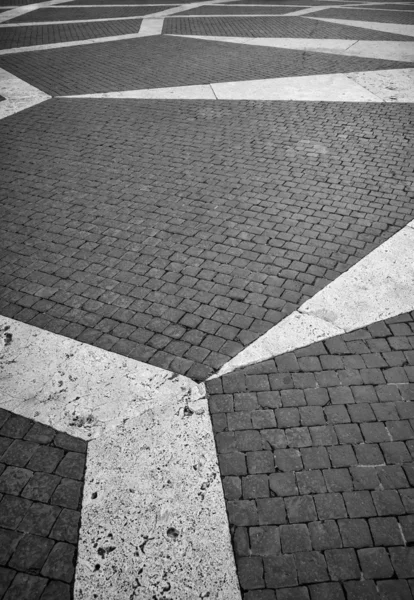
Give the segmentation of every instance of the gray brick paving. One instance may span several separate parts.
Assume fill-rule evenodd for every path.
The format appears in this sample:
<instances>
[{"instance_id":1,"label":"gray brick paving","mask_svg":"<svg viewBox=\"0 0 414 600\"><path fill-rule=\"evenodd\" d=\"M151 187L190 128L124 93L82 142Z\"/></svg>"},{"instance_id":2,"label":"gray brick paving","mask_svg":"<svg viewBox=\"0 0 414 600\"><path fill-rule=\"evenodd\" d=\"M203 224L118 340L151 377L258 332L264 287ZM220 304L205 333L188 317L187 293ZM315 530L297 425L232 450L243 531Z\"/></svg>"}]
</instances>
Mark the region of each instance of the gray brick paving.
<instances>
[{"instance_id":1,"label":"gray brick paving","mask_svg":"<svg viewBox=\"0 0 414 600\"><path fill-rule=\"evenodd\" d=\"M82 440L57 431L50 427L0 409L0 598L7 600L69 600L72 595L80 519L82 483L84 476L87 444Z\"/></svg>"},{"instance_id":2,"label":"gray brick paving","mask_svg":"<svg viewBox=\"0 0 414 600\"><path fill-rule=\"evenodd\" d=\"M361 330L319 343L207 382L210 406L239 577L244 600L314 598L319 600L384 598L412 598L414 502L414 446L412 442L414 434L414 312L378 323ZM344 396L338 390L348 390Z\"/></svg>"},{"instance_id":3,"label":"gray brick paving","mask_svg":"<svg viewBox=\"0 0 414 600\"><path fill-rule=\"evenodd\" d=\"M408 190L410 109L408 105L317 103L211 102L54 100L1 122L3 184L0 312L15 319L202 380L414 217ZM399 376L408 344L398 325L393 336L371 342L378 350L366 365L357 348L366 348L365 340L327 340L326 349L349 348L338 368L338 356L323 351L320 356L278 357L267 382L255 375L259 392L254 400L244 394L234 400L244 407L231 426L235 432L250 428L251 401L259 409L344 406L376 397L395 399L396 387L386 383ZM298 450L311 442L326 447L341 434L341 443L355 444L353 435L363 436L361 428L344 428L347 422L319 425L320 410L285 413L298 427L307 422L307 437L296 441ZM252 415L263 422L270 437L274 425L270 413ZM232 387L230 378L224 393L246 393L247 387ZM378 430L371 443L373 454L384 441ZM386 452L402 452L398 444Z\"/></svg>"},{"instance_id":4,"label":"gray brick paving","mask_svg":"<svg viewBox=\"0 0 414 600\"><path fill-rule=\"evenodd\" d=\"M168 34L229 36L250 37L294 37L316 39L382 40L412 41L412 37L375 31L346 25L341 25L315 20L307 20L294 16L279 18L275 17L226 19L212 18L165 18L163 33Z\"/></svg>"}]
</instances>

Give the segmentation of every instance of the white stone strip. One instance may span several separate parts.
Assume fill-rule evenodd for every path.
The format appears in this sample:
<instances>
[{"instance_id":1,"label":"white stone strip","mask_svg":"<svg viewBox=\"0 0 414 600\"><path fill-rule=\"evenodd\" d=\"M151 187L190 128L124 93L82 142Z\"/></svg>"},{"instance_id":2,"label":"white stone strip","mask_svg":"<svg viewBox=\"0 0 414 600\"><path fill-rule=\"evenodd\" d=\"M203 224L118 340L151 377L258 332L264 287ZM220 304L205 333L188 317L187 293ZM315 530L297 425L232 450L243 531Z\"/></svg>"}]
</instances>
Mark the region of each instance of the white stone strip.
<instances>
[{"instance_id":1,"label":"white stone strip","mask_svg":"<svg viewBox=\"0 0 414 600\"><path fill-rule=\"evenodd\" d=\"M311 7L296 11L290 12L283 15L285 16L300 16L312 13L321 11L332 8L338 8L338 6L318 6L314 7Z\"/></svg>"},{"instance_id":2,"label":"white stone strip","mask_svg":"<svg viewBox=\"0 0 414 600\"><path fill-rule=\"evenodd\" d=\"M155 598L241 600L236 574L224 501L204 385L199 386L190 379L0 316L0 406L89 441L74 597L78 600L93 598L117 600Z\"/></svg>"},{"instance_id":3,"label":"white stone strip","mask_svg":"<svg viewBox=\"0 0 414 600\"><path fill-rule=\"evenodd\" d=\"M107 99L178 99L182 100L186 99L191 100L199 99L206 100L217 99L210 84L205 85L198 85L174 87L124 91L120 92L113 92L93 94L88 94L68 96L59 96L65 98L84 98Z\"/></svg>"},{"instance_id":4,"label":"white stone strip","mask_svg":"<svg viewBox=\"0 0 414 600\"><path fill-rule=\"evenodd\" d=\"M255 38L215 36L198 36L169 34L175 37L185 37L191 39L201 39L206 41L210 41L252 45L274 48L279 48L333 54L337 54L345 56L355 56L367 58L374 58L388 60L393 60L403 62L414 62L414 42L384 41L366 41L331 39L286 38Z\"/></svg>"},{"instance_id":5,"label":"white stone strip","mask_svg":"<svg viewBox=\"0 0 414 600\"><path fill-rule=\"evenodd\" d=\"M0 50L0 56L24 52L30 52L77 46L120 41L134 39L141 37L143 38L140 27L140 32L132 34L128 34L117 36L102 37L76 41L55 43L40 45L25 46L21 47Z\"/></svg>"},{"instance_id":6,"label":"white stone strip","mask_svg":"<svg viewBox=\"0 0 414 600\"><path fill-rule=\"evenodd\" d=\"M68 98L135 99L205 99L236 100L285 101L353 102L414 102L414 69L393 69L388 70L292 77L231 82L214 83L203 85L182 86L166 88L156 88L89 94L62 96Z\"/></svg>"},{"instance_id":7,"label":"white stone strip","mask_svg":"<svg viewBox=\"0 0 414 600\"><path fill-rule=\"evenodd\" d=\"M343 25L378 31L414 37L414 25L409 25L389 23L350 20L346 19L334 19L318 17L304 17L304 18Z\"/></svg>"},{"instance_id":8,"label":"white stone strip","mask_svg":"<svg viewBox=\"0 0 414 600\"><path fill-rule=\"evenodd\" d=\"M0 120L44 101L51 97L40 90L8 72L0 68L0 95L5 98L0 104Z\"/></svg>"},{"instance_id":9,"label":"white stone strip","mask_svg":"<svg viewBox=\"0 0 414 600\"><path fill-rule=\"evenodd\" d=\"M296 311L278 324L223 366L215 378L233 370L268 359L324 339L365 327L372 323L414 310L414 220L408 225L311 298Z\"/></svg>"},{"instance_id":10,"label":"white stone strip","mask_svg":"<svg viewBox=\"0 0 414 600\"><path fill-rule=\"evenodd\" d=\"M18 17L27 13L31 12L40 8L45 8L70 1L71 0L48 0L47 2L34 4L12 8L12 9L0 14L0 24L5 22Z\"/></svg>"},{"instance_id":11,"label":"white stone strip","mask_svg":"<svg viewBox=\"0 0 414 600\"><path fill-rule=\"evenodd\" d=\"M52 21L26 22L14 22L10 23L0 24L0 28L30 27L41 26L47 26L64 25L85 23L106 22L110 22L132 20L139 20L143 19L143 15L139 16L131 16L123 17L107 18L85 19L74 20Z\"/></svg>"}]
</instances>

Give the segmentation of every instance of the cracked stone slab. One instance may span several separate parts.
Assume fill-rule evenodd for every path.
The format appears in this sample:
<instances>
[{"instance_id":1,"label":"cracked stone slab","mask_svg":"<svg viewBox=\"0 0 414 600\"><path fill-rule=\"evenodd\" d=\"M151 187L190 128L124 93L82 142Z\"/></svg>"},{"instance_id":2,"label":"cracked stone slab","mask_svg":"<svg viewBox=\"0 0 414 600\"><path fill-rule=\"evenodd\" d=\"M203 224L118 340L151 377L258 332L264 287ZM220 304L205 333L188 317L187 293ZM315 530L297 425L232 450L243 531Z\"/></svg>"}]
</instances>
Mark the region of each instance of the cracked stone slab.
<instances>
[{"instance_id":1,"label":"cracked stone slab","mask_svg":"<svg viewBox=\"0 0 414 600\"><path fill-rule=\"evenodd\" d=\"M337 335L365 327L375 322L383 320L414 310L414 221L409 224L306 302L296 311L272 328L222 367L214 377L219 377L236 369L259 362Z\"/></svg>"},{"instance_id":2,"label":"cracked stone slab","mask_svg":"<svg viewBox=\"0 0 414 600\"><path fill-rule=\"evenodd\" d=\"M0 316L0 379L1 407L89 441L75 589L75 599L103 598L122 599L131 596L144 600L165 593L172 599L212 598L223 600L240 598L204 385L200 387L188 378L56 335Z\"/></svg>"}]
</instances>

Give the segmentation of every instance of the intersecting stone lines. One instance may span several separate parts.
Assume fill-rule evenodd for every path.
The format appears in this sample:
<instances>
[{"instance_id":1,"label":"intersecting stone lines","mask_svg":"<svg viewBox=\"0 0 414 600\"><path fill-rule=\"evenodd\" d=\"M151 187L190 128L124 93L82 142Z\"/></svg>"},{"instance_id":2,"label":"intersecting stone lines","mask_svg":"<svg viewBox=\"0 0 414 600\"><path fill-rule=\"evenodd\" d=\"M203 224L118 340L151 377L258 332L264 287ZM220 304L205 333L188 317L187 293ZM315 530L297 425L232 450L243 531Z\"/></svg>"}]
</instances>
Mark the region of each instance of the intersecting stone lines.
<instances>
[{"instance_id":1,"label":"intersecting stone lines","mask_svg":"<svg viewBox=\"0 0 414 600\"><path fill-rule=\"evenodd\" d=\"M1 306L2 314L202 380L413 218L407 133L410 116L409 106L385 105L278 103L141 102L129 101L117 105L89 100L61 100L48 103L2 122L4 195L2 213L2 271Z\"/></svg>"},{"instance_id":2,"label":"intersecting stone lines","mask_svg":"<svg viewBox=\"0 0 414 600\"><path fill-rule=\"evenodd\" d=\"M86 453L86 445L84 441L23 417L11 413L0 408L0 598L7 600L69 600L72 596L79 527Z\"/></svg>"},{"instance_id":3,"label":"intersecting stone lines","mask_svg":"<svg viewBox=\"0 0 414 600\"><path fill-rule=\"evenodd\" d=\"M246 600L325 600L410 599L414 591L414 366L414 316L412 312L366 328L327 340L208 382L209 400L240 583Z\"/></svg>"}]
</instances>

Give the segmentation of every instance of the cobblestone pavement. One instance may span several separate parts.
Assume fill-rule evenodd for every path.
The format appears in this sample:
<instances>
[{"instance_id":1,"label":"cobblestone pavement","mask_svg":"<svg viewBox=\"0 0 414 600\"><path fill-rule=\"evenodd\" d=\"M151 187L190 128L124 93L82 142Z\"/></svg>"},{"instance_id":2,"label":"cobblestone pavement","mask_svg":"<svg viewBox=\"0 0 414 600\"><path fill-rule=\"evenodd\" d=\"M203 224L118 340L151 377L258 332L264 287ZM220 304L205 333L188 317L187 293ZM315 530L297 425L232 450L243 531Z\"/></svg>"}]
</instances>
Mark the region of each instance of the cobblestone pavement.
<instances>
[{"instance_id":1,"label":"cobblestone pavement","mask_svg":"<svg viewBox=\"0 0 414 600\"><path fill-rule=\"evenodd\" d=\"M50 0L30 7L30 0L0 0L0 194L0 315L203 382L234 357L413 220L412 134L414 6L410 3L277 0L246 0L196 3L167 0ZM257 364L206 383L240 584L244 600L404 600L414 597L414 468L414 313L407 313ZM55 600L73 598L73 583L86 443L3 410L0 447L0 599ZM267 85L286 90L279 101L270 101L260 90ZM225 101L218 94L215 84L230 86ZM255 99L239 94L246 84Z\"/></svg>"},{"instance_id":2,"label":"cobblestone pavement","mask_svg":"<svg viewBox=\"0 0 414 600\"><path fill-rule=\"evenodd\" d=\"M70 600L73 585L85 465L86 445L84 441L4 410L0 408L0 598L7 600L34 600L38 598L45 600Z\"/></svg>"},{"instance_id":3,"label":"cobblestone pavement","mask_svg":"<svg viewBox=\"0 0 414 600\"><path fill-rule=\"evenodd\" d=\"M296 599L409 599L414 589L414 469L414 317L411 313L277 357L207 383L210 406L239 576L245 599L253 600Z\"/></svg>"}]
</instances>

